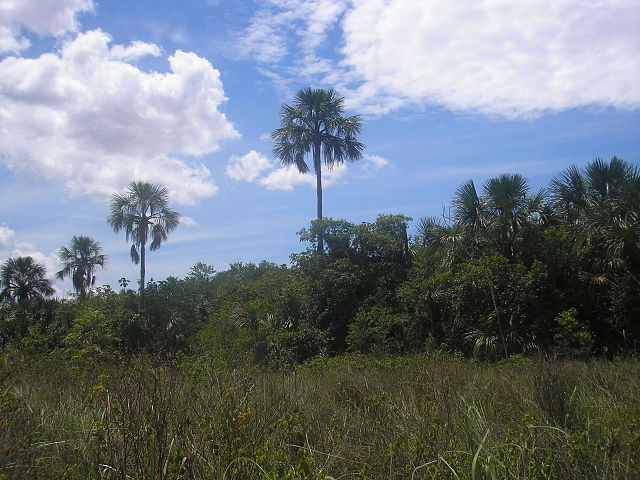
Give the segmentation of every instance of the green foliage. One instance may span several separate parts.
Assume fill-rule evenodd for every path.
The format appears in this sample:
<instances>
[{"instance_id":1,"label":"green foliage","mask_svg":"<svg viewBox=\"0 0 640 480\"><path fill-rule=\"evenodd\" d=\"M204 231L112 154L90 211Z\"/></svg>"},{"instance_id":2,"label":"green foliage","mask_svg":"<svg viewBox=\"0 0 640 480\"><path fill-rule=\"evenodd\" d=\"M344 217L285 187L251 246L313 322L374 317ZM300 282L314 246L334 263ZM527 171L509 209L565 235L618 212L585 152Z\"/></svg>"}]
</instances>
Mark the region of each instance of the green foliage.
<instances>
[{"instance_id":1,"label":"green foliage","mask_svg":"<svg viewBox=\"0 0 640 480\"><path fill-rule=\"evenodd\" d=\"M72 326L65 338L64 342L67 348L67 353L71 359L81 361L88 360L106 360L113 357L119 349L120 339L116 333L117 322L110 311L88 302L80 308Z\"/></svg>"},{"instance_id":2,"label":"green foliage","mask_svg":"<svg viewBox=\"0 0 640 480\"><path fill-rule=\"evenodd\" d=\"M388 308L375 306L371 308L360 311L349 326L349 332L347 338L347 343L350 350L363 353L394 354L401 353L406 350L410 335L408 328L406 315L402 313L391 313Z\"/></svg>"},{"instance_id":3,"label":"green foliage","mask_svg":"<svg viewBox=\"0 0 640 480\"><path fill-rule=\"evenodd\" d=\"M55 292L49 280L45 278L45 270L44 266L38 263L31 257L22 257L10 258L4 261L0 268L0 302L7 300L8 301L22 302L32 299L37 299L52 295Z\"/></svg>"},{"instance_id":4,"label":"green foliage","mask_svg":"<svg viewBox=\"0 0 640 480\"><path fill-rule=\"evenodd\" d=\"M420 272L424 271L421 262L417 262L417 270L402 287L401 294L412 314L412 322L423 327L415 329L434 336L438 340L482 358L496 359L529 350L534 344L543 344L545 331L548 327L550 292L548 288L546 266L536 261L530 268L509 262L505 257L497 256L482 257L459 264L455 271L424 278Z\"/></svg>"},{"instance_id":5,"label":"green foliage","mask_svg":"<svg viewBox=\"0 0 640 480\"><path fill-rule=\"evenodd\" d=\"M580 323L576 318L577 311L574 307L570 309L562 312L556 316L554 320L556 327L554 337L554 346L557 354L561 356L578 357L586 358L591 354L593 346L593 341L591 333L585 328L584 324Z\"/></svg>"},{"instance_id":6,"label":"green foliage","mask_svg":"<svg viewBox=\"0 0 640 480\"><path fill-rule=\"evenodd\" d=\"M89 237L83 236L74 236L71 241L69 248L62 246L58 255L63 268L55 274L57 278L62 279L70 277L75 291L82 296L86 295L86 291L95 285L95 281L94 270L98 267L103 267L106 261L106 256L102 253L102 249L99 243Z\"/></svg>"},{"instance_id":7,"label":"green foliage","mask_svg":"<svg viewBox=\"0 0 640 480\"><path fill-rule=\"evenodd\" d=\"M552 181L550 192L531 192L526 178L513 173L488 179L478 190L472 179L460 186L453 196L449 217L421 219L413 238L406 233L411 219L402 215L379 215L374 222L354 223L322 217L298 233L307 248L291 256L291 266L269 263L234 263L221 272L201 261L195 264L184 279L171 277L143 284L146 299L127 288L129 280L121 278L119 293L107 288L88 293L88 269L78 269L84 288L76 298L43 301L48 290L26 292L2 279L5 300L0 303L0 342L34 354L65 348L72 357L128 357L141 353L171 358L184 355L206 358L220 366L257 365L284 369L316 357L338 355L348 351L382 356L407 352L471 356L489 362L537 354L583 357L637 352L640 345L640 249L638 233L640 177L637 167L615 158L608 162L596 159L581 170L572 167ZM177 223L178 214L167 208L164 188L138 182L124 196L114 196L110 221L116 230L123 229L141 258L148 240L157 249ZM297 162L302 151L290 144L291 161ZM48 286L43 270L36 276Z\"/></svg>"},{"instance_id":8,"label":"green foliage","mask_svg":"<svg viewBox=\"0 0 640 480\"><path fill-rule=\"evenodd\" d=\"M301 241L309 242L311 247L301 254L291 256L295 266L305 281L306 314L311 324L328 331L332 338L330 348L334 351L344 351L349 327L359 309L375 305L397 311L400 306L395 292L399 284L405 280L411 261L406 230L409 218L401 215L380 215L374 223L351 224L342 220L323 219L312 222L311 228L300 232ZM322 254L317 251L317 238L323 238L326 246Z\"/></svg>"}]
</instances>

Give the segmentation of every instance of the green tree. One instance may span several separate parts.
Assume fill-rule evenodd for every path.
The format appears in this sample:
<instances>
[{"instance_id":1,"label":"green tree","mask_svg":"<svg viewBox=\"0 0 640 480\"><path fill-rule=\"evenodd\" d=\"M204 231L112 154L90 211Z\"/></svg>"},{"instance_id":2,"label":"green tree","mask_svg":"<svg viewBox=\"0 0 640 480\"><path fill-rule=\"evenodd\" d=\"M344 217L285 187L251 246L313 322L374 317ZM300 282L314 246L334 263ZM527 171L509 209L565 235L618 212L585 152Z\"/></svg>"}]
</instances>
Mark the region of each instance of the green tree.
<instances>
[{"instance_id":1,"label":"green tree","mask_svg":"<svg viewBox=\"0 0 640 480\"><path fill-rule=\"evenodd\" d=\"M574 166L570 167L552 181L550 190L555 204L563 214L567 222L573 225L575 235L588 252L590 259L593 278L605 278L598 275L603 273L608 281L618 274L630 275L639 285L640 261L640 170L635 166L614 156L608 163L598 158L589 163L582 172Z\"/></svg>"},{"instance_id":2,"label":"green tree","mask_svg":"<svg viewBox=\"0 0 640 480\"><path fill-rule=\"evenodd\" d=\"M131 183L127 191L123 194L114 194L111 203L111 214L107 220L115 232L125 231L126 240L132 242L130 253L132 261L136 264L140 263L140 294L144 296L146 249L147 243L151 239L150 250L157 250L168 237L169 233L178 227L180 220L180 214L168 207L168 190L163 186L140 181Z\"/></svg>"},{"instance_id":3,"label":"green tree","mask_svg":"<svg viewBox=\"0 0 640 480\"><path fill-rule=\"evenodd\" d=\"M452 202L453 214L442 219L432 217L422 219L419 223L417 232L420 243L424 246L430 245L442 250L442 267L449 268L456 263L488 253L498 253L513 261L520 261L531 254L529 247L536 242L549 220L549 210L546 204L544 191L529 194L530 189L525 178L518 174L504 174L488 180L483 186L482 195L478 194L474 182L470 180L459 187L456 191Z\"/></svg>"},{"instance_id":4,"label":"green tree","mask_svg":"<svg viewBox=\"0 0 640 480\"><path fill-rule=\"evenodd\" d=\"M518 174L504 174L488 180L483 187L484 195L482 202L484 203L486 224L490 233L489 237L498 252L511 260L515 260L523 251L523 245L530 237L531 231L538 224L544 223L543 209L545 197L542 190L530 196L528 183L525 178Z\"/></svg>"},{"instance_id":5,"label":"green tree","mask_svg":"<svg viewBox=\"0 0 640 480\"><path fill-rule=\"evenodd\" d=\"M45 278L45 270L44 266L38 263L31 257L27 257L8 258L0 268L0 299L6 299L19 302L32 298L40 298L51 295L55 292L49 280Z\"/></svg>"},{"instance_id":6,"label":"green tree","mask_svg":"<svg viewBox=\"0 0 640 480\"><path fill-rule=\"evenodd\" d=\"M87 236L74 236L71 241L69 248L62 246L58 254L63 267L61 270L56 273L56 277L63 281L66 277L71 277L74 290L79 293L81 297L85 297L87 290L95 285L95 279L94 272L97 267L103 267L105 263L106 258L102 251L100 243Z\"/></svg>"},{"instance_id":7,"label":"green tree","mask_svg":"<svg viewBox=\"0 0 640 480\"><path fill-rule=\"evenodd\" d=\"M361 158L364 145L356 139L363 124L359 115L344 117L344 98L332 89L313 89L309 87L297 92L293 105L283 104L280 114L281 127L271 132L274 143L273 154L286 165L295 165L301 173L309 172L309 167L303 158L311 152L316 179L317 201L317 219L322 219L322 178L321 171L322 161L330 167L348 161L355 161ZM323 248L322 237L320 237L317 247L320 252Z\"/></svg>"}]
</instances>

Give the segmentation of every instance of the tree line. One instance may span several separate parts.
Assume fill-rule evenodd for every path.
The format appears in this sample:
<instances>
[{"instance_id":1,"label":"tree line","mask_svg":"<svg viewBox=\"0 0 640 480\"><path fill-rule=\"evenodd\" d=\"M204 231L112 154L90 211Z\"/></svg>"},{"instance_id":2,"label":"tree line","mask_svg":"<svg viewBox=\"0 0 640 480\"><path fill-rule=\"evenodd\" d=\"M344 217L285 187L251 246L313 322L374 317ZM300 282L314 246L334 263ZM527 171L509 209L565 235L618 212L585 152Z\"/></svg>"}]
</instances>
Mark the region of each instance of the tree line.
<instances>
[{"instance_id":1,"label":"tree line","mask_svg":"<svg viewBox=\"0 0 640 480\"><path fill-rule=\"evenodd\" d=\"M107 261L98 241L80 235L58 253L63 267L55 276L60 279L71 278L77 297L65 300L44 300L54 292L42 266L29 257L8 259L0 268L1 343L20 343L35 349L61 349L79 356L128 354L140 351L164 352L189 351L218 356L224 361L243 358L269 364L299 362L317 355L352 351L388 354L444 349L488 359L538 352L580 356L637 351L640 329L640 171L623 159L593 160L583 170L572 166L553 179L548 188L533 193L524 177L514 173L491 178L478 188L472 179L459 187L444 215L419 219L413 236L406 233L411 219L402 215L380 215L375 222L358 224L322 217L322 166L360 160L364 146L357 138L362 125L360 116L344 116L344 99L333 90L307 88L297 92L293 103L281 106L280 127L272 132L274 157L306 174L310 169L304 158L311 159L317 182L317 219L298 233L307 250L291 255L291 265L236 263L222 273L199 261L184 279L170 277L163 281L146 281L146 250L157 250L179 224L180 215L168 206L168 189L145 182L132 182L125 193L113 195L108 222L116 233L124 231L133 263L140 264L139 291L128 289L129 281L122 277L118 293L107 286L95 289L95 271Z\"/></svg>"},{"instance_id":2,"label":"tree line","mask_svg":"<svg viewBox=\"0 0 640 480\"><path fill-rule=\"evenodd\" d=\"M640 173L637 167L616 157L608 161L594 159L582 169L572 166L553 179L547 189L532 192L525 177L514 173L491 178L479 187L471 180L457 188L449 208L442 216L419 219L412 234L407 233L411 219L402 215L380 215L375 221L358 224L327 218L316 219L298 234L307 248L291 256L291 265L236 263L221 273L199 261L186 277L147 282L137 292L123 286L118 292L108 287L91 288L93 272L105 259L95 242L77 236L59 253L77 266L66 264L57 276L70 276L79 286L74 299L44 299L49 292L42 266L28 258L8 259L0 270L2 292L0 342L28 349L64 352L74 358L101 356L113 358L138 352L165 353L184 352L211 356L222 362L251 361L277 366L347 351L386 354L447 350L492 361L516 354L546 353L570 356L611 355L637 351L640 334ZM141 261L148 240L157 249L177 223L177 214L161 202L142 210L128 207L136 192L133 184L122 199L114 197L109 222L132 242L132 259ZM33 277L34 294L28 293L11 275L16 268ZM163 197L163 188L136 184L135 188ZM79 266L91 256L96 260L91 268ZM93 254L75 255L82 245ZM153 223L163 211L168 219Z\"/></svg>"}]
</instances>

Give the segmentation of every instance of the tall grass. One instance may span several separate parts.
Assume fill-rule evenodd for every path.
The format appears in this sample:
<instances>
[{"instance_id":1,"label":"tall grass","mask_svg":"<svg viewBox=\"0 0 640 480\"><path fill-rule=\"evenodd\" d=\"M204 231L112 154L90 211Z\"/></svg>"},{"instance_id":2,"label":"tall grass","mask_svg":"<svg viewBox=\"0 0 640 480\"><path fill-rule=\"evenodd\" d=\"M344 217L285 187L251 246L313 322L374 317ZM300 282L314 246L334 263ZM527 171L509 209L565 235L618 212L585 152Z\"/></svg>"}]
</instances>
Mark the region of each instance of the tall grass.
<instances>
[{"instance_id":1,"label":"tall grass","mask_svg":"<svg viewBox=\"0 0 640 480\"><path fill-rule=\"evenodd\" d=\"M466 362L455 359L416 357L379 361L359 356L316 361L287 372L215 368L203 361L184 361L179 365L168 365L141 358L124 365L77 370L46 361L30 366L6 354L0 369L0 479L342 479L631 479L640 478L640 364L634 360L615 362L547 362L542 360L500 365Z\"/></svg>"}]
</instances>

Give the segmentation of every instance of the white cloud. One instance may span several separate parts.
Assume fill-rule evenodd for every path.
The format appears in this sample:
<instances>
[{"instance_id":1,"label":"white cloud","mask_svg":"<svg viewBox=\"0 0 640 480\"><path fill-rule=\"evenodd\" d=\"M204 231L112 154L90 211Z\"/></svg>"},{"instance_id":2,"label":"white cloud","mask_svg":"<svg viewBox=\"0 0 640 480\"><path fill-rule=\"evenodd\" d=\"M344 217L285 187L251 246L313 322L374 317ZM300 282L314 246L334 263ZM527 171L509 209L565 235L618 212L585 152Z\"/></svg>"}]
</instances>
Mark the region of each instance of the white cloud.
<instances>
[{"instance_id":1,"label":"white cloud","mask_svg":"<svg viewBox=\"0 0 640 480\"><path fill-rule=\"evenodd\" d=\"M446 0L379 0L323 1L328 13L314 15L310 2L303 0L269 0L272 7L261 10L248 30L273 34L278 43L277 54L257 56L261 61L277 63L270 69L308 77L311 82L338 87L346 94L348 106L361 112L381 114L407 106L439 106L456 111L511 118L534 117L542 114L586 106L598 106L632 109L640 109L640 28L640 4L635 0L586 1L580 0L521 0L481 0L477 2L453 2ZM342 43L338 58L321 58L321 48L332 28L340 28ZM246 41L250 44L254 38L247 34Z\"/></svg>"},{"instance_id":2,"label":"white cloud","mask_svg":"<svg viewBox=\"0 0 640 480\"><path fill-rule=\"evenodd\" d=\"M289 37L293 35L297 39L297 43L307 57L315 57L314 51L326 40L328 32L335 24L345 11L348 2L343 0L270 0L255 14L240 41L240 46L243 53L265 63L278 62L284 59L288 54L291 47Z\"/></svg>"},{"instance_id":3,"label":"white cloud","mask_svg":"<svg viewBox=\"0 0 640 480\"><path fill-rule=\"evenodd\" d=\"M20 36L23 29L42 35L60 36L68 32L76 31L78 27L77 20L77 14L93 10L93 0L5 0L0 3L0 52L12 52L16 53L28 47L30 43L27 38Z\"/></svg>"},{"instance_id":4,"label":"white cloud","mask_svg":"<svg viewBox=\"0 0 640 480\"><path fill-rule=\"evenodd\" d=\"M170 69L168 73L146 72L128 63L147 55L157 55L161 52L155 45L138 42L126 47L116 45L109 48L110 37L99 29L81 34L63 45L59 52L46 54L34 59L7 57L0 63L0 161L16 172L64 184L71 195L106 196L125 187L133 180L147 180L167 185L176 203L189 204L216 193L219 188L211 181L208 167L179 157L199 156L218 150L222 142L239 137L238 133L219 108L226 100L219 71L207 60L192 53L177 51L168 58Z\"/></svg>"},{"instance_id":5,"label":"white cloud","mask_svg":"<svg viewBox=\"0 0 640 480\"><path fill-rule=\"evenodd\" d=\"M315 188L316 184L316 178L315 174L309 173L303 174L298 171L297 167L293 166L287 166L278 168L272 171L266 176L258 180L258 183L270 190L290 190L299 185L308 185ZM342 163L331 168L323 165L322 170L322 180L323 188L328 187L339 182L346 174L348 169L346 164Z\"/></svg>"},{"instance_id":6,"label":"white cloud","mask_svg":"<svg viewBox=\"0 0 640 480\"><path fill-rule=\"evenodd\" d=\"M286 167L281 167L272 171L265 177L260 179L258 183L270 190L293 190L293 188L299 185L306 185L315 186L315 177L310 174L303 174L298 171L297 167L293 166Z\"/></svg>"},{"instance_id":7,"label":"white cloud","mask_svg":"<svg viewBox=\"0 0 640 480\"><path fill-rule=\"evenodd\" d=\"M252 149L250 152L240 157L233 155L230 159L226 169L226 172L228 176L236 180L243 180L248 182L252 182L260 176L262 172L271 168L272 168L272 162L265 156Z\"/></svg>"},{"instance_id":8,"label":"white cloud","mask_svg":"<svg viewBox=\"0 0 640 480\"><path fill-rule=\"evenodd\" d=\"M180 217L180 222L181 224L186 226L187 227L197 227L200 225L192 218L184 215Z\"/></svg>"},{"instance_id":9,"label":"white cloud","mask_svg":"<svg viewBox=\"0 0 640 480\"><path fill-rule=\"evenodd\" d=\"M110 50L109 58L113 60L121 60L128 63L137 61L145 56L150 55L155 57L160 56L161 52L160 48L154 44L137 41L133 41L127 48L121 45L114 45Z\"/></svg>"},{"instance_id":10,"label":"white cloud","mask_svg":"<svg viewBox=\"0 0 640 480\"><path fill-rule=\"evenodd\" d=\"M306 185L315 188L316 184L316 177L314 173L301 174L295 166L284 166L276 167L274 162L261 153L252 150L242 157L235 156L231 157L226 169L227 175L236 180L256 183L270 190L292 190L299 185ZM342 180L348 171L346 164L339 164L330 168L323 164L322 171L323 187L328 187Z\"/></svg>"},{"instance_id":11,"label":"white cloud","mask_svg":"<svg viewBox=\"0 0 640 480\"><path fill-rule=\"evenodd\" d=\"M390 165L390 161L385 158L380 156L367 154L363 154L363 159L364 163L363 168L365 171L370 172L376 171L386 166Z\"/></svg>"}]
</instances>

